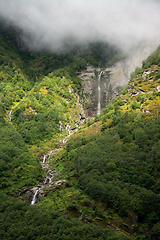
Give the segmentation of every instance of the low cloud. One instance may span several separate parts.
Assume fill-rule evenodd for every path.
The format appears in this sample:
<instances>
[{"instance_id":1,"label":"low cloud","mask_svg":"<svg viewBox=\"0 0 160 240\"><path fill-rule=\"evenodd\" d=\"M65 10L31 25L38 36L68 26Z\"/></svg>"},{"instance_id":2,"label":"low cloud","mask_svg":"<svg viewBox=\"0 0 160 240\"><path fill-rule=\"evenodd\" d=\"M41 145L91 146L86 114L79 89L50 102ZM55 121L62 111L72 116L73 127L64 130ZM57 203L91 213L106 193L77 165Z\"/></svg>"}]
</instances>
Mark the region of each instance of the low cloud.
<instances>
[{"instance_id":1,"label":"low cloud","mask_svg":"<svg viewBox=\"0 0 160 240\"><path fill-rule=\"evenodd\" d=\"M102 40L115 44L124 49L125 49L138 42L143 41L149 41L157 45L160 43L160 33L159 29L160 23L160 17L159 13L160 7L160 2L155 0L105 0L58 0L0 0L0 16L8 22L17 26L22 30L24 39L27 41L30 46L39 49L45 48L50 50L57 51L63 48L67 41L67 44L71 45L75 42L79 41L79 42L83 41L88 42Z\"/></svg>"}]
</instances>

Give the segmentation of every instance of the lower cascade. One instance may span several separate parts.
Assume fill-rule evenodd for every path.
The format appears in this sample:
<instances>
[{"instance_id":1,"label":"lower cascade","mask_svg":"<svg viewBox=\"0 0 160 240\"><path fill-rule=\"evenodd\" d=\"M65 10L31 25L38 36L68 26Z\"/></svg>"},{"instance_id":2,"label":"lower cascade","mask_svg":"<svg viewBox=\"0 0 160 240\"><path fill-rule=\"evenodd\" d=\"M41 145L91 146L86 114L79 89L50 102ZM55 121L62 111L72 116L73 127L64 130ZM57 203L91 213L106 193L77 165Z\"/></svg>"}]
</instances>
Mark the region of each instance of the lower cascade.
<instances>
[{"instance_id":1,"label":"lower cascade","mask_svg":"<svg viewBox=\"0 0 160 240\"><path fill-rule=\"evenodd\" d=\"M101 88L100 84L101 76L103 72L102 70L98 75L98 101L97 112L97 116L100 115L101 107L100 98L101 100Z\"/></svg>"},{"instance_id":2,"label":"lower cascade","mask_svg":"<svg viewBox=\"0 0 160 240\"><path fill-rule=\"evenodd\" d=\"M31 203L31 205L33 205L37 202L38 196L39 193L42 188L44 188L44 187L48 182L48 184L52 184L52 179L47 175L50 175L50 170L46 167L45 163L47 156L48 155L44 155L43 158L43 160L41 166L45 169L47 170L47 174L45 178L44 184L39 188L38 188L33 196Z\"/></svg>"},{"instance_id":3,"label":"lower cascade","mask_svg":"<svg viewBox=\"0 0 160 240\"><path fill-rule=\"evenodd\" d=\"M41 186L39 185L34 188L35 190L34 189L34 193L31 203L31 205L35 205L37 203L38 197L42 197L43 196L43 192L45 188L52 188L52 191L58 187L64 185L66 182L66 180L63 180L53 181L54 178L58 176L58 173L55 171L50 170L48 166L45 161L46 161L48 155L51 156L49 155L53 152L51 151L46 155L44 155L42 161L40 163L42 167L46 172L47 173L44 182L43 180L43 184Z\"/></svg>"},{"instance_id":4,"label":"lower cascade","mask_svg":"<svg viewBox=\"0 0 160 240\"><path fill-rule=\"evenodd\" d=\"M49 167L46 162L48 156L50 156L54 151L53 149L43 156L41 163L40 161L41 166L47 173L44 181L42 185L36 187L36 190L33 196L31 203L31 205L33 205L37 202L38 198L38 195L42 195L43 189L48 186L52 187L52 189L62 185L66 183L66 180L59 180L54 182L53 179L59 174L55 171L53 171L49 169ZM70 125L68 128L68 136L64 138L64 139L60 141L64 144L68 141L68 137L75 133L74 132L70 130ZM80 116L83 122L85 118L81 116ZM78 126L75 130L76 132L77 130ZM37 188L38 187L38 190Z\"/></svg>"},{"instance_id":5,"label":"lower cascade","mask_svg":"<svg viewBox=\"0 0 160 240\"><path fill-rule=\"evenodd\" d=\"M34 205L36 203L38 195L38 193L40 189L36 190L36 191L31 202L31 205Z\"/></svg>"}]
</instances>

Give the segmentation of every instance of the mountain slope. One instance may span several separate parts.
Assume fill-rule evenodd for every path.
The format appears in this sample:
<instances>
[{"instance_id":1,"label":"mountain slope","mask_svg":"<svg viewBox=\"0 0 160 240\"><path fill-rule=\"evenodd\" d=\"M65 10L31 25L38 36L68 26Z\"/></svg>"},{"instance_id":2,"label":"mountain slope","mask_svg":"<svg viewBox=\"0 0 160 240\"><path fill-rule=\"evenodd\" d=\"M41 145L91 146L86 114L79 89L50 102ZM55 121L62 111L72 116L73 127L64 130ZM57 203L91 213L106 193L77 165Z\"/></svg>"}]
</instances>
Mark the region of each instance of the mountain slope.
<instances>
[{"instance_id":1,"label":"mountain slope","mask_svg":"<svg viewBox=\"0 0 160 240\"><path fill-rule=\"evenodd\" d=\"M117 234L114 230L108 229L104 229L93 224L86 225L84 222L65 215L59 212L60 208L53 210L48 210L40 206L30 206L30 198L28 203L23 202L28 191L44 183L46 172L42 171L39 162L46 151L50 150L55 146L59 147L63 144L62 140L81 123L85 120L82 107L79 103L76 91L81 85L80 80L76 75L77 70L85 67L86 61L80 57L73 58L66 63L64 56L58 56L54 55L56 61L53 61L53 55L46 53L32 53L26 50L22 43L16 40L17 33L15 29L4 29L2 26L0 34L1 45L0 50L0 77L1 81L0 96L0 114L1 142L0 146L1 190L0 206L1 230L1 239L69 239L104 239L108 238L113 239L129 239L123 234ZM54 191L58 194L59 188ZM69 189L66 182L65 188ZM46 190L46 195L50 194ZM43 76L50 73L47 77Z\"/></svg>"},{"instance_id":2,"label":"mountain slope","mask_svg":"<svg viewBox=\"0 0 160 240\"><path fill-rule=\"evenodd\" d=\"M63 165L61 175L65 174L71 183L75 185L74 180L79 188L91 197L86 204L90 210L90 218L94 220L94 205L91 199L94 199L98 204L99 200L104 207L101 213L101 219L108 218L108 209L114 209L122 218L115 217L114 225L123 229L132 234L137 233L141 238L148 237L152 235L152 239L157 239L158 229L160 221L159 203L160 201L159 191L160 181L159 169L160 145L160 116L159 108L160 94L159 88L160 80L159 72L160 66L160 47L143 63L143 68L136 68L127 87L123 89L119 97L112 101L106 109L102 112L100 116L95 118L94 122L88 122L89 128L85 128L73 136L72 136L62 154L57 153L57 157L51 158L51 162L54 167ZM83 209L83 204L79 204L79 208L83 212L87 211ZM107 225L112 225L113 221L108 219Z\"/></svg>"},{"instance_id":3,"label":"mountain slope","mask_svg":"<svg viewBox=\"0 0 160 240\"><path fill-rule=\"evenodd\" d=\"M83 57L83 51L68 59L69 53L58 55L43 53L36 53L32 54L26 50L21 49L14 43L12 31L8 33L1 31L1 96L0 100L1 112L1 147L0 151L1 183L1 224L2 228L1 237L3 239L84 239L158 239L160 220L160 199L159 192L160 188L159 161L160 134L159 127L160 120L159 116L160 54L160 48L145 61L142 68L137 68L133 74L128 85L116 99L112 100L100 115L84 124L86 120L77 92L81 85L80 79L76 75L76 71L86 67L87 60L93 51L88 50L89 55ZM20 202L19 198L24 201L27 193L34 185L36 189L45 184L45 173L40 167L39 160L42 164L43 156L47 156L46 167L51 169L55 176L56 183L65 178L65 184L56 187L51 184L46 185L35 206L30 206L29 203ZM94 64L100 64L98 56ZM102 63L106 57L102 54ZM101 54L103 49L99 46ZM8 112L11 115L8 120ZM94 61L94 57L89 61ZM81 125L77 131L78 125Z\"/></svg>"}]
</instances>

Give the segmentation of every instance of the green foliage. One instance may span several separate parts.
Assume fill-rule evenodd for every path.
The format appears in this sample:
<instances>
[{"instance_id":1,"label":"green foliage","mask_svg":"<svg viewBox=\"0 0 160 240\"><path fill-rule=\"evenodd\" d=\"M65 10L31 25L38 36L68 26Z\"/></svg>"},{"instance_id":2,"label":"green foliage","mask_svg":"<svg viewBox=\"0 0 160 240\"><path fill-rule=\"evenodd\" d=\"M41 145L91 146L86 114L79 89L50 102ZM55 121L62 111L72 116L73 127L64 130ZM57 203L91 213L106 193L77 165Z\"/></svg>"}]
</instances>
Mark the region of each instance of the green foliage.
<instances>
[{"instance_id":1,"label":"green foliage","mask_svg":"<svg viewBox=\"0 0 160 240\"><path fill-rule=\"evenodd\" d=\"M33 86L35 82L36 78L36 71L27 66L27 61L32 58L30 54L28 52L28 57L29 58L25 59L25 51L20 51L18 48L16 41L16 35L13 29L7 29L9 30L3 29L0 25L0 39L1 43L0 50L0 79L1 83L0 92L0 99L1 97L0 105L3 110L3 112L10 109L14 102L19 102L25 95Z\"/></svg>"},{"instance_id":2,"label":"green foliage","mask_svg":"<svg viewBox=\"0 0 160 240\"><path fill-rule=\"evenodd\" d=\"M55 71L50 73L48 76L51 77L58 77L62 78L64 77L69 81L73 88L75 92L79 89L80 89L81 85L81 79L77 76L76 71L76 70L72 65L69 67L61 68Z\"/></svg>"},{"instance_id":3,"label":"green foliage","mask_svg":"<svg viewBox=\"0 0 160 240\"><path fill-rule=\"evenodd\" d=\"M125 104L123 100L119 97L118 96L115 100L115 104L118 108L118 106L123 106Z\"/></svg>"},{"instance_id":4,"label":"green foliage","mask_svg":"<svg viewBox=\"0 0 160 240\"><path fill-rule=\"evenodd\" d=\"M137 77L137 75L141 74L143 71L143 69L138 67L137 66L135 70L131 75L130 81L134 80L133 79Z\"/></svg>"},{"instance_id":5,"label":"green foliage","mask_svg":"<svg viewBox=\"0 0 160 240\"><path fill-rule=\"evenodd\" d=\"M67 147L68 154L67 158L71 160L68 171L75 171L78 179L79 187L86 191L93 199L101 199L102 202L107 203L108 207L116 209L122 216L125 215L131 211L138 215L140 222L146 222L148 227L153 226L156 222L160 220L159 202L160 200L157 189L156 179L159 178L159 165L158 160L159 152L157 142L160 136L158 130L159 128L160 118L155 119L154 121L147 120L145 121L135 113L126 113L119 116L116 123L114 119L114 124L110 130L106 131L100 136L98 136L89 140L75 142L69 141L67 146L73 146L69 148Z\"/></svg>"},{"instance_id":6,"label":"green foliage","mask_svg":"<svg viewBox=\"0 0 160 240\"><path fill-rule=\"evenodd\" d=\"M160 222L159 222L156 224L155 225L152 229L152 239L155 240L159 240L160 238Z\"/></svg>"},{"instance_id":7,"label":"green foliage","mask_svg":"<svg viewBox=\"0 0 160 240\"><path fill-rule=\"evenodd\" d=\"M25 145L25 144L21 135L16 132L12 126L3 120L1 120L0 125L0 130L1 128L0 135L0 170L1 174L0 175L1 181L0 188L3 189L9 189L6 191L12 191L27 185L32 185L36 184L38 179L42 177L42 171L39 165L38 159L33 156L28 150Z\"/></svg>"},{"instance_id":8,"label":"green foliage","mask_svg":"<svg viewBox=\"0 0 160 240\"><path fill-rule=\"evenodd\" d=\"M1 82L0 93L0 106L1 110L3 116L6 110L7 111L11 109L14 104L21 101L26 96L27 92L31 90L37 81L41 81L43 77L51 73L53 78L53 70L54 72L54 76L57 77L69 79L71 83L70 83L75 92L80 89L81 85L81 81L77 75L77 71L80 71L86 68L87 63L89 63L98 66L106 65L108 61L112 60L113 57L118 53L118 49L106 43L100 42L74 46L72 49L60 54L44 52L29 52L29 51L20 49L19 46L20 45L24 46L21 48L25 49L24 43L20 39L21 32L17 29L10 27L7 28L0 24L0 38L1 42L0 53L0 78Z\"/></svg>"},{"instance_id":9,"label":"green foliage","mask_svg":"<svg viewBox=\"0 0 160 240\"><path fill-rule=\"evenodd\" d=\"M33 207L23 202L20 202L17 200L4 194L1 194L0 203L0 226L1 224L0 238L9 240L14 239L31 239L29 240L38 239L43 239L50 240L55 239L59 240L62 239L66 240L75 239L75 240L79 239L92 239L90 240L97 239L126 240L130 238L124 235L120 234L116 234L113 230L108 229L104 229L91 224L85 224L78 220L76 220L59 212L51 210L43 210L39 208Z\"/></svg>"},{"instance_id":10,"label":"green foliage","mask_svg":"<svg viewBox=\"0 0 160 240\"><path fill-rule=\"evenodd\" d=\"M159 109L159 93L154 89L158 86L160 59L160 46L143 64L143 68L138 68L132 73L129 87L122 90L122 95L114 100L104 111L101 115L87 122L88 127L92 128L93 122L99 125L102 119L101 133L89 137L85 134L68 141L59 158L55 164L61 164L61 170L69 180L65 187L73 186L91 196L81 202L84 208L94 208L96 216L104 217L103 212L95 207L97 201L105 204L105 210L111 208L122 217L127 218L132 212L138 216L139 223L152 230L152 239L158 239L159 235L160 209L160 198L159 194L160 188L160 135L159 130L160 118L145 119L143 114L139 114L141 107L147 108L150 102ZM0 31L1 44L0 49L0 120L0 185L1 191L14 195L15 191L25 186L36 185L42 177L42 172L38 160L27 148L25 143L32 145L51 140L60 133L59 128L59 120L64 125L68 123L74 126L76 119L77 97L75 93L81 88L81 81L76 74L86 68L87 64L104 67L109 65L124 57L114 46L101 42L80 46L75 46L70 50L60 54L42 52L36 53L20 49L17 43L17 31L11 28L5 29L1 26ZM100 228L91 224L85 224L53 210L44 210L45 208L56 205L55 209L60 209L58 201L61 196L59 189L42 200L42 205L32 207L9 196L1 194L0 211L1 239L108 239L129 239L123 235L117 235L114 231ZM75 201L62 204L69 211L79 212L80 206ZM13 111L11 124L6 122L2 117L6 116L11 108ZM142 74L145 68L151 68L149 76L144 78ZM158 109L155 115L159 114Z\"/></svg>"},{"instance_id":11,"label":"green foliage","mask_svg":"<svg viewBox=\"0 0 160 240\"><path fill-rule=\"evenodd\" d=\"M127 87L126 87L122 89L120 93L124 95L127 93Z\"/></svg>"},{"instance_id":12,"label":"green foliage","mask_svg":"<svg viewBox=\"0 0 160 240\"><path fill-rule=\"evenodd\" d=\"M72 82L70 78L59 77L55 77L55 72L49 74L49 76L44 78L40 83L36 83L34 87L20 103L14 108L14 112L12 115L12 122L13 124L24 139L26 143L31 144L37 143L46 139L50 139L55 134L59 133L59 121L66 122L66 116L69 112L71 116L73 111L74 113L77 102L77 98L75 96L74 91L71 86ZM75 119L75 116L72 117Z\"/></svg>"},{"instance_id":13,"label":"green foliage","mask_svg":"<svg viewBox=\"0 0 160 240\"><path fill-rule=\"evenodd\" d=\"M156 65L160 66L160 55L159 57L160 53L160 46L159 46L156 51L149 56L146 60L142 61L142 65L143 69L146 69L152 66L152 65Z\"/></svg>"},{"instance_id":14,"label":"green foliage","mask_svg":"<svg viewBox=\"0 0 160 240\"><path fill-rule=\"evenodd\" d=\"M138 104L136 101L133 101L132 105L131 106L133 110L134 108L134 110L138 108L140 108L139 102Z\"/></svg>"}]
</instances>

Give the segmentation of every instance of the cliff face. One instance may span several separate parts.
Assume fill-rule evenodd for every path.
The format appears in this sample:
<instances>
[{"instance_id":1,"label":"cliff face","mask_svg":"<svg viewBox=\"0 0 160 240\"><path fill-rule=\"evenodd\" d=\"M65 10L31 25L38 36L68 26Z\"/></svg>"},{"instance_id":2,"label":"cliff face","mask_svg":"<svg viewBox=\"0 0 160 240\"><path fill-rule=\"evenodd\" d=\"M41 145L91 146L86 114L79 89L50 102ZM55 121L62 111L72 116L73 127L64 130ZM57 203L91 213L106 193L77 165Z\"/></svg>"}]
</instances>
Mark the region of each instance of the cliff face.
<instances>
[{"instance_id":1,"label":"cliff face","mask_svg":"<svg viewBox=\"0 0 160 240\"><path fill-rule=\"evenodd\" d=\"M154 46L140 46L135 49L133 48L125 59L118 62L114 65L105 69L96 68L90 65L87 66L87 69L79 73L79 76L82 80L82 87L79 94L80 94L81 98L80 102L84 104L84 108L87 116L92 117L96 116L97 109L98 89L98 83L97 79L99 71L103 70L101 81L101 108L104 109L108 101L114 98L118 95L120 90L127 85L130 78L130 74L134 71L137 66L141 68L142 60L146 59L149 55L154 49Z\"/></svg>"}]
</instances>

